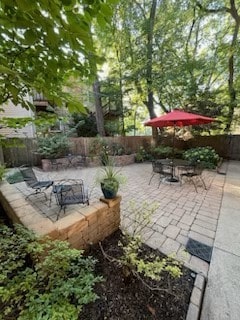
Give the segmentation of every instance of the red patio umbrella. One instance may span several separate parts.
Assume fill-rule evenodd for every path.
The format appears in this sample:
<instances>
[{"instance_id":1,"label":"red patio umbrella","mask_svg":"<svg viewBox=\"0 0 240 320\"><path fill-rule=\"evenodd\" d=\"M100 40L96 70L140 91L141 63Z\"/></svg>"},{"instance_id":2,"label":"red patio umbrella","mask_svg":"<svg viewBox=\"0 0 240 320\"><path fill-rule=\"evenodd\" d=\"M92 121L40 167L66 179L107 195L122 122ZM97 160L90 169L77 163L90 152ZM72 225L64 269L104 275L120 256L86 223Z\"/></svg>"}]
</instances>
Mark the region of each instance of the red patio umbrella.
<instances>
[{"instance_id":1,"label":"red patio umbrella","mask_svg":"<svg viewBox=\"0 0 240 320\"><path fill-rule=\"evenodd\" d=\"M145 122L144 125L147 126L158 127L177 126L179 127L193 125L198 125L210 123L216 120L213 118L207 117L200 115L186 112L176 109L162 116L154 118Z\"/></svg>"},{"instance_id":2,"label":"red patio umbrella","mask_svg":"<svg viewBox=\"0 0 240 320\"><path fill-rule=\"evenodd\" d=\"M165 127L172 126L174 127L173 142L173 159L174 157L174 148L175 128L176 126L179 127L194 125L198 125L211 123L212 122L216 120L213 118L207 117L200 115L182 111L177 109L176 109L162 116L157 117L147 121L143 124L146 126L159 127ZM172 182L174 179L172 176ZM173 171L172 174L173 175Z\"/></svg>"}]
</instances>

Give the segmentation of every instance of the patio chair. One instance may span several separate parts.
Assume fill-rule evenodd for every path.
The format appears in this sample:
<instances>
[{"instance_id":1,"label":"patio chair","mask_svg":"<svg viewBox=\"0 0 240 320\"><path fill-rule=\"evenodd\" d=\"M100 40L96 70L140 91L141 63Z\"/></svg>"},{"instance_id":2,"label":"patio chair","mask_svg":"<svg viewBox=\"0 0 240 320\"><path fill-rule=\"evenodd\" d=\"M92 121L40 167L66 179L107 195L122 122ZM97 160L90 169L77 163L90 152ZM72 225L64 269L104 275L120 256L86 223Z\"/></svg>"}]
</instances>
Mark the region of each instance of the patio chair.
<instances>
[{"instance_id":1,"label":"patio chair","mask_svg":"<svg viewBox=\"0 0 240 320\"><path fill-rule=\"evenodd\" d=\"M203 171L204 169L202 165L198 164L198 165L193 166L187 170L188 171L182 173L179 175L180 179L180 183L182 186L182 182L183 178L186 178L186 180L193 184L195 188L196 192L198 192L197 187L197 183L200 182L206 191L207 189L207 188L202 176Z\"/></svg>"},{"instance_id":2,"label":"patio chair","mask_svg":"<svg viewBox=\"0 0 240 320\"><path fill-rule=\"evenodd\" d=\"M152 162L152 175L150 179L149 184L149 186L151 182L154 175L157 174L159 175L159 182L158 189L161 183L164 178L168 177L168 178L172 176L172 172L165 168L164 169L164 165L160 162L156 160Z\"/></svg>"},{"instance_id":3,"label":"patio chair","mask_svg":"<svg viewBox=\"0 0 240 320\"><path fill-rule=\"evenodd\" d=\"M61 207L58 213L57 220L58 220L61 211L63 208L65 214L66 207L67 205L78 204L85 204L89 205L89 199L88 190L84 185L83 180L79 179L81 180L67 180L61 181L57 184L53 186L53 192L55 195L57 204Z\"/></svg>"},{"instance_id":4,"label":"patio chair","mask_svg":"<svg viewBox=\"0 0 240 320\"><path fill-rule=\"evenodd\" d=\"M34 192L28 195L25 199L28 199L30 196L42 193L45 197L47 201L47 198L46 193L41 189L46 189L53 185L53 181L49 180L45 181L39 181L36 176L32 168L30 167L21 167L23 168L19 168L20 172L22 175L23 179L28 187L35 190L34 191Z\"/></svg>"}]
</instances>

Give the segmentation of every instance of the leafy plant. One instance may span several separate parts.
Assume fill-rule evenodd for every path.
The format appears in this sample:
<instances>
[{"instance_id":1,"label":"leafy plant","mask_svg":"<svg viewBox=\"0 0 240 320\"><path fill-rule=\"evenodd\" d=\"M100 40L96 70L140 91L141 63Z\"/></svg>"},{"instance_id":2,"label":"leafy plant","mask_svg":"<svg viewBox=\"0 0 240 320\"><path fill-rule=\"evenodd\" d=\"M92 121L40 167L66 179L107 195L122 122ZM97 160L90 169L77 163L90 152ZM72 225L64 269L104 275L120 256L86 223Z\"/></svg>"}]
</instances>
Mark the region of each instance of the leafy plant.
<instances>
[{"instance_id":1,"label":"leafy plant","mask_svg":"<svg viewBox=\"0 0 240 320\"><path fill-rule=\"evenodd\" d=\"M150 151L151 154L154 159L165 158L171 158L173 155L173 148L169 146L159 146L152 148ZM183 152L182 150L175 148L174 149L174 157L177 158L181 157Z\"/></svg>"},{"instance_id":2,"label":"leafy plant","mask_svg":"<svg viewBox=\"0 0 240 320\"><path fill-rule=\"evenodd\" d=\"M110 160L110 156L120 156L126 154L128 154L132 153L128 150L130 149L126 150L122 144L114 142L108 144L106 140L105 140L100 137L96 137L92 142L89 148L89 152L90 156L99 156L101 161L102 165L106 166L109 164Z\"/></svg>"},{"instance_id":3,"label":"leafy plant","mask_svg":"<svg viewBox=\"0 0 240 320\"><path fill-rule=\"evenodd\" d=\"M107 145L106 141L100 137L96 137L98 138L93 139L89 147L89 153L91 157L99 155L102 151L104 147L108 146Z\"/></svg>"},{"instance_id":4,"label":"leafy plant","mask_svg":"<svg viewBox=\"0 0 240 320\"><path fill-rule=\"evenodd\" d=\"M75 129L78 137L94 137L98 134L95 115L91 112L90 112L87 114L73 113L71 116L69 125L70 127Z\"/></svg>"},{"instance_id":5,"label":"leafy plant","mask_svg":"<svg viewBox=\"0 0 240 320\"><path fill-rule=\"evenodd\" d=\"M130 202L130 209L133 214L132 219L133 219L133 223L131 227L131 233L124 229L124 237L123 241L119 244L123 249L123 255L121 259L122 264L130 270L128 272L134 273L141 274L152 279L159 280L161 279L161 272L168 272L171 276L176 277L180 277L182 273L179 267L179 262L175 261L172 257L167 257L161 260L159 257L155 256L148 257L146 256L141 257L142 249L142 236L144 229L149 225L151 221L151 217L154 213L158 206L156 203L150 204L146 202L142 203L142 205L137 207L136 202Z\"/></svg>"},{"instance_id":6,"label":"leafy plant","mask_svg":"<svg viewBox=\"0 0 240 320\"><path fill-rule=\"evenodd\" d=\"M0 165L0 181L4 180L3 179L3 177L6 171L6 169L5 165Z\"/></svg>"},{"instance_id":7,"label":"leafy plant","mask_svg":"<svg viewBox=\"0 0 240 320\"><path fill-rule=\"evenodd\" d=\"M183 155L184 159L188 160L189 161L194 164L199 163L201 163L202 166L206 168L212 169L216 168L217 165L220 158L219 156L213 148L208 146L209 147L199 147L190 149L184 152Z\"/></svg>"},{"instance_id":8,"label":"leafy plant","mask_svg":"<svg viewBox=\"0 0 240 320\"><path fill-rule=\"evenodd\" d=\"M146 160L151 160L151 156L146 150L143 146L140 146L136 154L135 155L135 161L138 162L142 162Z\"/></svg>"},{"instance_id":9,"label":"leafy plant","mask_svg":"<svg viewBox=\"0 0 240 320\"><path fill-rule=\"evenodd\" d=\"M0 226L0 300L1 310L0 319L20 319L18 320L39 319L53 320L56 319L78 319L80 313L83 305L95 300L97 296L93 291L93 285L102 279L93 275L94 261L92 258L83 258L82 251L74 249L70 249L67 242L38 238L31 232L20 225L15 225L15 230L4 226Z\"/></svg>"},{"instance_id":10,"label":"leafy plant","mask_svg":"<svg viewBox=\"0 0 240 320\"><path fill-rule=\"evenodd\" d=\"M126 152L122 144L118 143L114 142L116 143L112 143L110 146L110 149L111 155L116 156L114 155L118 155L118 156L126 154Z\"/></svg>"},{"instance_id":11,"label":"leafy plant","mask_svg":"<svg viewBox=\"0 0 240 320\"><path fill-rule=\"evenodd\" d=\"M101 183L102 187L107 189L113 191L117 192L119 185L125 182L125 177L120 173L120 169L116 169L113 165L109 164L103 168L101 172L101 174L97 179L98 182Z\"/></svg>"},{"instance_id":12,"label":"leafy plant","mask_svg":"<svg viewBox=\"0 0 240 320\"><path fill-rule=\"evenodd\" d=\"M50 159L55 159L66 155L69 149L70 145L69 139L66 135L61 133L61 134L50 135L43 137L39 137L38 140L38 146L37 151L42 157Z\"/></svg>"},{"instance_id":13,"label":"leafy plant","mask_svg":"<svg viewBox=\"0 0 240 320\"><path fill-rule=\"evenodd\" d=\"M145 202L141 205L137 207L136 202L131 202L130 205L132 216L133 225L131 225L131 233L125 229L123 232L123 237L119 244L123 251L123 255L116 259L106 254L100 242L100 247L105 257L109 259L109 261L117 263L117 265L122 267L126 278L132 275L143 281L141 282L150 289L167 291L171 294L171 288L164 289L166 288L157 287L151 288L146 282L143 277L145 277L156 280L161 280L161 275L165 272L169 274L173 277L180 277L182 273L179 262L175 260L170 256L162 259L158 256L153 254L146 256L143 249L142 234L151 221L151 216L158 207L155 203L151 204Z\"/></svg>"}]
</instances>

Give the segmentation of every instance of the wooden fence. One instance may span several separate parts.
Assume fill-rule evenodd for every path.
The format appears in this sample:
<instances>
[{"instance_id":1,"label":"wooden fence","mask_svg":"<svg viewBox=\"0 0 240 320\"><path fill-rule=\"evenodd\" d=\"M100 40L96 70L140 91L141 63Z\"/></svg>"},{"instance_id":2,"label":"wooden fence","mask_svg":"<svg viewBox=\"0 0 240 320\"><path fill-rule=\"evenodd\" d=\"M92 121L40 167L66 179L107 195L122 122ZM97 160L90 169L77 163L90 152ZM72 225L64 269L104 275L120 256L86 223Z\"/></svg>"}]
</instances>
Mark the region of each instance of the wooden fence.
<instances>
[{"instance_id":1,"label":"wooden fence","mask_svg":"<svg viewBox=\"0 0 240 320\"><path fill-rule=\"evenodd\" d=\"M240 135L219 135L217 136L199 136L186 141L175 139L175 147L184 150L195 147L202 146L212 146L220 156L226 159L240 160ZM26 138L24 139L18 139L19 143L11 147L3 147L2 150L4 163L9 167L17 167L25 164L38 166L41 162L40 156L36 154L37 143L35 139ZM141 145L145 148L155 144L154 143L152 136L129 136L125 137L119 136L117 137L104 137L104 139L108 144L117 143L122 145L127 150L133 153L138 151ZM96 138L86 138L80 137L78 138L70 138L71 142L71 147L69 152L76 155L79 154L88 156L91 146ZM157 144L172 146L172 138L160 138ZM12 139L8 139L9 144Z\"/></svg>"}]
</instances>

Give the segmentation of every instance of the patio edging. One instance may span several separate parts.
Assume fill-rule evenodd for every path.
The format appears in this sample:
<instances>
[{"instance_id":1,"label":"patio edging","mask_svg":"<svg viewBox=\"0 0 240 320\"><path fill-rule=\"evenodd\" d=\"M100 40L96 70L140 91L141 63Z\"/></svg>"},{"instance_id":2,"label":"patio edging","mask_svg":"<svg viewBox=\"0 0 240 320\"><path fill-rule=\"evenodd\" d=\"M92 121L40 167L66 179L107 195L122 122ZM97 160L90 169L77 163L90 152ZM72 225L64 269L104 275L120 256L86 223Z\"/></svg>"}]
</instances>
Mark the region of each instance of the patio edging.
<instances>
[{"instance_id":1,"label":"patio edging","mask_svg":"<svg viewBox=\"0 0 240 320\"><path fill-rule=\"evenodd\" d=\"M188 308L187 317L186 315L186 320L199 320L200 318L202 305L204 293L206 285L206 279L204 275L200 273L198 273L194 282L193 290L192 291Z\"/></svg>"}]
</instances>

